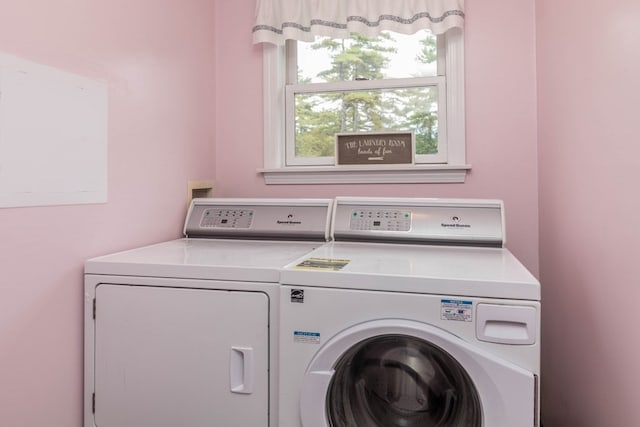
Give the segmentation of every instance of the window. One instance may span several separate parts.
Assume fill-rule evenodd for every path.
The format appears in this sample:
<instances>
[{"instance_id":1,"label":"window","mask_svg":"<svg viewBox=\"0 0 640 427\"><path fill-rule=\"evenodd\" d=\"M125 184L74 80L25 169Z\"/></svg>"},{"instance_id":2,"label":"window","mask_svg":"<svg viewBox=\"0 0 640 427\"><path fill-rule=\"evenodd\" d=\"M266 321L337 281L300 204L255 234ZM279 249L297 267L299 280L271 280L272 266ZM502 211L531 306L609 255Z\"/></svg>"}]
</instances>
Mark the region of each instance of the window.
<instances>
[{"instance_id":1,"label":"window","mask_svg":"<svg viewBox=\"0 0 640 427\"><path fill-rule=\"evenodd\" d=\"M282 26L256 25L254 32L266 32L265 38L278 37L287 38L286 42L268 40L264 45L264 98L265 155L263 172L266 183L353 183L386 182L463 182L469 166L465 164L463 32L459 26L439 31L437 37L426 28L409 35L377 30L370 34L348 30L347 35L327 37L324 29L312 36L314 22L308 27L285 21ZM380 132L386 131L413 131L416 150L415 163L407 165L378 165L334 166L335 133ZM289 30L305 32L295 39L283 36ZM464 16L460 11L437 15L445 18Z\"/></svg>"},{"instance_id":2,"label":"window","mask_svg":"<svg viewBox=\"0 0 640 427\"><path fill-rule=\"evenodd\" d=\"M375 38L354 34L348 39L318 38L313 44L289 40L286 45L288 63L285 93L286 153L286 165L334 165L335 133L383 131L414 131L417 163L446 163L447 156L446 119L440 112L446 110L443 42L438 56L438 38L426 29L411 36L385 32Z\"/></svg>"}]
</instances>

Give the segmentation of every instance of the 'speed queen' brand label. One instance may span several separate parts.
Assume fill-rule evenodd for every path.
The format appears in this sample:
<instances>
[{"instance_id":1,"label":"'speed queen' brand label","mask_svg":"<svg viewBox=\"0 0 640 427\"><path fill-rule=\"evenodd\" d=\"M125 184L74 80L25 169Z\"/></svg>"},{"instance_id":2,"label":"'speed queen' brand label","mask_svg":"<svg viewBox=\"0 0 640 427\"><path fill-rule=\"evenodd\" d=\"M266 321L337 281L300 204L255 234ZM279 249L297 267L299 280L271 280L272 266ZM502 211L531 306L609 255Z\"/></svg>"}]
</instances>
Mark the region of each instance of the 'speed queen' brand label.
<instances>
[{"instance_id":1,"label":"'speed queen' brand label","mask_svg":"<svg viewBox=\"0 0 640 427\"><path fill-rule=\"evenodd\" d=\"M279 225L300 225L303 223L302 222L296 219L295 219L293 214L289 214L286 219L278 220L275 222Z\"/></svg>"},{"instance_id":2,"label":"'speed queen' brand label","mask_svg":"<svg viewBox=\"0 0 640 427\"><path fill-rule=\"evenodd\" d=\"M461 217L457 216L453 216L449 218L447 222L443 222L441 223L441 227L446 228L453 228L457 229L464 228L471 228L471 225L462 221Z\"/></svg>"}]
</instances>

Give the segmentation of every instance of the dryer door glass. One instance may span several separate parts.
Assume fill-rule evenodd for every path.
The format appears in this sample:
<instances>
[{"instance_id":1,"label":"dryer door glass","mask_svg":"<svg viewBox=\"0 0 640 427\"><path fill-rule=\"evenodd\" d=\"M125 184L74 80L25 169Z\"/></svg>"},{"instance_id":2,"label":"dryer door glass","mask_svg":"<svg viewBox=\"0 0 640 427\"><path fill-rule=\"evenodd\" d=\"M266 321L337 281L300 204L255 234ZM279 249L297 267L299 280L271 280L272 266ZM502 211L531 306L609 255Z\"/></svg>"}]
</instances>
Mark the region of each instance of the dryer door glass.
<instances>
[{"instance_id":1,"label":"dryer door glass","mask_svg":"<svg viewBox=\"0 0 640 427\"><path fill-rule=\"evenodd\" d=\"M478 427L482 425L481 406L477 391L469 376L464 369L454 358L441 348L418 338L404 335L381 335L361 342L343 354L336 364L335 371L327 396L327 409L331 427L365 426L370 427L449 427L453 426Z\"/></svg>"}]
</instances>

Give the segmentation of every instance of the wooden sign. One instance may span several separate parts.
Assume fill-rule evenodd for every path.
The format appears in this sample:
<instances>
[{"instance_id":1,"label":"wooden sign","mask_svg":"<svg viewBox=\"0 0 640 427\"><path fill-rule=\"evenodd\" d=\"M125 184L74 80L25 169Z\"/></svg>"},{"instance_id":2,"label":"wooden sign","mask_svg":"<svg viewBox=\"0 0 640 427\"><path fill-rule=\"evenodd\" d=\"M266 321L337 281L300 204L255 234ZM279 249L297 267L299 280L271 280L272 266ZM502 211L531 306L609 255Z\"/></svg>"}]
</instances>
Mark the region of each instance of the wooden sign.
<instances>
[{"instance_id":1,"label":"wooden sign","mask_svg":"<svg viewBox=\"0 0 640 427\"><path fill-rule=\"evenodd\" d=\"M336 165L370 165L381 164L385 165L402 164L414 164L414 136L413 132L369 132L367 133L346 133L336 134Z\"/></svg>"}]
</instances>

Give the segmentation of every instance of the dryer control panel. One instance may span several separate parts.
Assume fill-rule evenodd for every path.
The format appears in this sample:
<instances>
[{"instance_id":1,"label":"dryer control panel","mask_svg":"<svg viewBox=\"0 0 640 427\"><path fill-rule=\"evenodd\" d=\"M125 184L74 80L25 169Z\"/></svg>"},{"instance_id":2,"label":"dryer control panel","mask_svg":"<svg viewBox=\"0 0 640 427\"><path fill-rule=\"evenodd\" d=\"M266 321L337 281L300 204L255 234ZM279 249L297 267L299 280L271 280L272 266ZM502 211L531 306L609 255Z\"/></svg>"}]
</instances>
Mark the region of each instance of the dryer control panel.
<instances>
[{"instance_id":1,"label":"dryer control panel","mask_svg":"<svg viewBox=\"0 0 640 427\"><path fill-rule=\"evenodd\" d=\"M327 199L264 199L206 198L201 199L193 199L185 222L184 233L186 237L211 238L274 239L327 241L329 237L329 226L333 204L333 200Z\"/></svg>"},{"instance_id":2,"label":"dryer control panel","mask_svg":"<svg viewBox=\"0 0 640 427\"><path fill-rule=\"evenodd\" d=\"M503 202L498 200L461 199L390 198L338 197L335 202L333 224L333 236L335 240L350 241L370 241L427 244L441 244L502 247L505 241L503 211Z\"/></svg>"}]
</instances>

